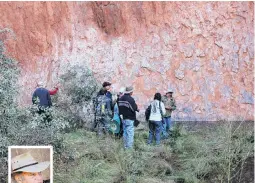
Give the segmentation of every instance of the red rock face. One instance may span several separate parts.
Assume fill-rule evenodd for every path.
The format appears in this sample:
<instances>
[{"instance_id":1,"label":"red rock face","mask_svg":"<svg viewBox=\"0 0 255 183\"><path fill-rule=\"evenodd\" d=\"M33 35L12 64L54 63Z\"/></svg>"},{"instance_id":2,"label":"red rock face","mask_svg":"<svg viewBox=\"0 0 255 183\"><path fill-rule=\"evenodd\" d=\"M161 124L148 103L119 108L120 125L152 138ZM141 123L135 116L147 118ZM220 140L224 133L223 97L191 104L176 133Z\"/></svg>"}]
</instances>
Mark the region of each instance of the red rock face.
<instances>
[{"instance_id":1,"label":"red rock face","mask_svg":"<svg viewBox=\"0 0 255 183\"><path fill-rule=\"evenodd\" d=\"M100 82L108 80L114 83L113 87L115 91L121 86L132 84L135 88L134 97L138 101L140 109L144 109L157 91L163 93L170 87L174 89L174 96L177 102L177 109L172 116L176 120L206 120L229 119L237 120L244 119L253 119L254 103L253 77L254 61L254 18L254 2L249 2L0 2L0 39L4 41L7 47L6 52L19 61L23 71L20 79L22 102L28 105L37 80L45 81L49 88L55 84L66 63L85 65L91 68Z\"/></svg>"}]
</instances>

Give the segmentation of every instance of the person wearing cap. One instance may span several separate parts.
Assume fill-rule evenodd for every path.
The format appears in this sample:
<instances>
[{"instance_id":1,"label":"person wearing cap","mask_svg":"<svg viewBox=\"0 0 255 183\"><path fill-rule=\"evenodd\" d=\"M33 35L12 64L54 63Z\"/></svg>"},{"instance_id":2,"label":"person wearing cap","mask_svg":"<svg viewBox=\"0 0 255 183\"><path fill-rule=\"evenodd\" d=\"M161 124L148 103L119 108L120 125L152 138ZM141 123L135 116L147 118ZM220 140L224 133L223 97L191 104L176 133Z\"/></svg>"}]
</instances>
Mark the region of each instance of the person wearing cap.
<instances>
[{"instance_id":1,"label":"person wearing cap","mask_svg":"<svg viewBox=\"0 0 255 183\"><path fill-rule=\"evenodd\" d=\"M95 115L94 122L92 128L93 132L98 126L99 122L103 120L105 122L106 122L102 117L101 112L97 112L99 111L98 109L101 102L101 101L105 101L106 103L107 114L109 114L112 118L112 112L113 108L112 101L112 95L110 91L111 87L111 83L109 82L104 82L102 85L102 87L97 94L97 95L94 100Z\"/></svg>"},{"instance_id":2,"label":"person wearing cap","mask_svg":"<svg viewBox=\"0 0 255 183\"><path fill-rule=\"evenodd\" d=\"M121 117L122 115L123 123L123 132L124 148L127 149L132 148L134 140L134 122L136 119L136 111L139 112L137 105L134 99L135 98L132 98L133 91L133 87L131 85L130 87L126 87L125 93L119 100L119 112Z\"/></svg>"},{"instance_id":3,"label":"person wearing cap","mask_svg":"<svg viewBox=\"0 0 255 183\"><path fill-rule=\"evenodd\" d=\"M104 91L105 89L105 94L110 100L110 105L112 109L113 107L112 98L112 94L110 90L111 90L111 83L109 82L105 82L102 84Z\"/></svg>"},{"instance_id":4,"label":"person wearing cap","mask_svg":"<svg viewBox=\"0 0 255 183\"><path fill-rule=\"evenodd\" d=\"M49 180L45 181L44 182L42 174L41 172L45 170L49 167L50 163L49 161L43 162L37 162L32 156L29 152L22 154L12 158L11 163L11 167L12 171L11 173L12 179L12 183L43 183L50 182Z\"/></svg>"},{"instance_id":5,"label":"person wearing cap","mask_svg":"<svg viewBox=\"0 0 255 183\"><path fill-rule=\"evenodd\" d=\"M97 96L98 96L104 92L104 95L110 99L111 100L108 100L107 104L107 108L108 108L110 107L112 111L113 109L112 94L110 91L111 89L111 83L109 82L103 82L102 87L98 93Z\"/></svg>"},{"instance_id":6,"label":"person wearing cap","mask_svg":"<svg viewBox=\"0 0 255 183\"><path fill-rule=\"evenodd\" d=\"M174 90L170 89L166 92L166 94L162 99L163 102L165 106L166 112L165 116L164 114L162 129L162 132L163 138L168 138L169 134L168 133L171 127L171 118L172 110L173 112L176 108L176 103L174 98L173 97L173 91Z\"/></svg>"},{"instance_id":7,"label":"person wearing cap","mask_svg":"<svg viewBox=\"0 0 255 183\"><path fill-rule=\"evenodd\" d=\"M109 104L110 99L105 95L105 90L103 89L101 89L98 94L96 98L95 105L95 115L96 117L94 123L94 130L95 130L97 126L97 134L98 136L102 136L102 133L108 133L109 129L109 122L112 116L112 113L111 108Z\"/></svg>"}]
</instances>

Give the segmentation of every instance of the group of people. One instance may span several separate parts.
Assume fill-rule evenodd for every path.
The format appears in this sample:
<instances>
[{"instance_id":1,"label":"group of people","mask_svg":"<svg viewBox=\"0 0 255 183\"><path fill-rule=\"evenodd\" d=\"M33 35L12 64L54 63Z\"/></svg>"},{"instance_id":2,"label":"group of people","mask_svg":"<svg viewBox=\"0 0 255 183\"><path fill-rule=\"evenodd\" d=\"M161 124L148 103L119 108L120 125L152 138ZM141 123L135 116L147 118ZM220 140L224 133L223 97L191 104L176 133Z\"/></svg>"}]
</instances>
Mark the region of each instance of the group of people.
<instances>
[{"instance_id":1,"label":"group of people","mask_svg":"<svg viewBox=\"0 0 255 183\"><path fill-rule=\"evenodd\" d=\"M134 140L134 126L138 126L138 121L136 118L136 112L140 112L139 111L138 107L133 97L132 98L134 88L132 86L124 87L120 88L120 92L116 96L111 93L111 82L104 82L100 90L94 100L94 105L95 117L93 127L94 131L95 129L100 137L103 133L113 133L117 136L122 137L123 135L124 144L124 148L132 148ZM160 142L160 138L168 138L170 130L171 124L171 113L176 109L176 105L175 100L173 97L173 90L168 90L163 97L160 93L156 93L152 102L146 110L145 115L147 120L149 124L149 129L148 144L151 144L154 138L155 138L157 146ZM52 106L50 95L55 95L58 91L58 86L53 90L48 90L43 87L42 83L38 83L38 88L34 91L32 99L33 104L37 104L39 109L38 112L40 114L45 113L45 109ZM46 116L47 120L50 118ZM111 125L114 124L114 127Z\"/></svg>"},{"instance_id":2,"label":"group of people","mask_svg":"<svg viewBox=\"0 0 255 183\"><path fill-rule=\"evenodd\" d=\"M94 124L94 128L98 127L97 128L98 135L102 135L103 130L107 133L110 131L121 136L123 133L124 147L126 149L132 148L134 140L134 126L136 126L136 112L140 112L139 111L138 107L133 97L132 98L134 88L131 86L124 88L123 86L120 90L115 100L111 92L111 83L107 82L104 82L96 98L95 107L95 113L96 119ZM146 117L149 124L149 131L148 144L151 144L154 137L157 145L159 145L161 137L164 138L168 138L171 125L171 113L176 109L176 105L175 101L173 97L173 90L168 90L164 96L162 97L160 93L156 93L153 101L146 110L148 117ZM117 124L117 130L111 130L111 124L113 122Z\"/></svg>"}]
</instances>

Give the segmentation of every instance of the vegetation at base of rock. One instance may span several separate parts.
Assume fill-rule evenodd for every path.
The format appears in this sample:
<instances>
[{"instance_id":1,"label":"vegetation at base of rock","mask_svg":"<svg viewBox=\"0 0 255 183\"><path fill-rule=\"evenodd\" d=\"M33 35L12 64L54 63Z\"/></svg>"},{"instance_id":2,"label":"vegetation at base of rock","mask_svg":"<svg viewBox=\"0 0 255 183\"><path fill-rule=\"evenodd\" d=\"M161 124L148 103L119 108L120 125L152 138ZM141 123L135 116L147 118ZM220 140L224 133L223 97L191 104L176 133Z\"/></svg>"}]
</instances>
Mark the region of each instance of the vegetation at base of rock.
<instances>
[{"instance_id":1,"label":"vegetation at base of rock","mask_svg":"<svg viewBox=\"0 0 255 183\"><path fill-rule=\"evenodd\" d=\"M140 126L146 126L135 133L134 151L124 151L122 140L114 137L97 138L96 134L85 129L89 123L93 120L92 99L99 87L91 72L85 68L71 67L61 76L63 89L58 95L53 97L53 107L47 111L52 117L52 122L45 124L44 116L36 114L37 107L19 108L15 99L18 94L19 87L17 83L19 71L16 61L5 56L2 43L0 42L0 140L0 182L6 182L7 176L7 147L11 145L54 145L54 182L59 183L67 182L78 183L84 182L88 183L100 182L131 183L190 182L196 183L211 182L253 182L253 164L248 164L253 161L253 124L248 124L244 122L236 123L228 121L211 125L206 124L191 131L182 124L175 124L171 138L163 141L161 146L148 146L146 142L148 134L147 123L141 123ZM247 159L252 160L247 163Z\"/></svg>"},{"instance_id":2,"label":"vegetation at base of rock","mask_svg":"<svg viewBox=\"0 0 255 183\"><path fill-rule=\"evenodd\" d=\"M81 182L105 182L128 183L135 182L139 183L146 182L191 182L195 183L214 182L246 182L253 181L252 173L248 177L244 175L248 170L253 173L253 163L248 166L245 164L247 159L252 157L253 153L253 135L252 124L243 122L238 125L234 122L226 122L210 125L202 125L194 131L188 131L184 124L176 124L173 130L171 138L163 141L161 146L148 146L146 143L148 131L136 131L135 136L134 151L124 151L122 141L109 136L102 139L98 139L93 132L89 132L83 129L80 129L67 134L65 136L63 153L55 157L55 180L57 183L66 180L76 183Z\"/></svg>"}]
</instances>

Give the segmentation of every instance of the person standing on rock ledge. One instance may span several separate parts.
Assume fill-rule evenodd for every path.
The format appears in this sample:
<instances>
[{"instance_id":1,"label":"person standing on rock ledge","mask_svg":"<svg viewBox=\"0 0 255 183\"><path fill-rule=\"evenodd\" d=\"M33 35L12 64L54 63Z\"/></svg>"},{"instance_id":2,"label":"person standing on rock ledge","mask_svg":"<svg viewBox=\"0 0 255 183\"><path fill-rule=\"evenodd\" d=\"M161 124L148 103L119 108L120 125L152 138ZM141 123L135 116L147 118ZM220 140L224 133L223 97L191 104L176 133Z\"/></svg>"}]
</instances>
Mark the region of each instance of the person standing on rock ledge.
<instances>
[{"instance_id":1,"label":"person standing on rock ledge","mask_svg":"<svg viewBox=\"0 0 255 183\"><path fill-rule=\"evenodd\" d=\"M165 116L164 114L162 129L162 132L163 138L167 138L169 137L169 133L171 126L171 116L172 110L173 112L176 108L176 103L174 98L173 97L173 90L171 89L169 89L166 94L162 99L163 102L165 106L166 112Z\"/></svg>"},{"instance_id":2,"label":"person standing on rock ledge","mask_svg":"<svg viewBox=\"0 0 255 183\"><path fill-rule=\"evenodd\" d=\"M136 119L136 111L139 112L137 105L133 97L131 97L133 93L133 88L131 85L130 87L126 87L125 93L119 100L119 112L122 119L123 124L123 128L124 134L123 132L124 147L125 149L129 149L133 147L134 137L134 122Z\"/></svg>"}]
</instances>

